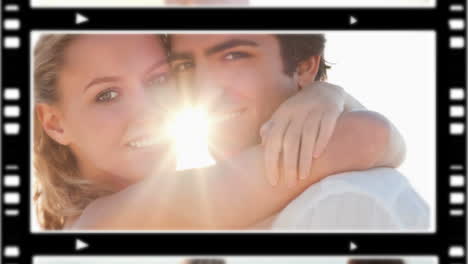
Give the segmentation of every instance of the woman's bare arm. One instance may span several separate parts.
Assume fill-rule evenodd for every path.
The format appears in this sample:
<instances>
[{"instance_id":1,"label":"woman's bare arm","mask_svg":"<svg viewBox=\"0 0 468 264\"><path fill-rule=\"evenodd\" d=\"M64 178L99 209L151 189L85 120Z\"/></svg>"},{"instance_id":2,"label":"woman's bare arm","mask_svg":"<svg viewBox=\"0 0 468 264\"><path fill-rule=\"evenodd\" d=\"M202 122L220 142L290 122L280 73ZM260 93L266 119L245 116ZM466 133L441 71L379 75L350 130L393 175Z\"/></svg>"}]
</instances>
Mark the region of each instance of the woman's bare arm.
<instances>
[{"instance_id":1,"label":"woman's bare arm","mask_svg":"<svg viewBox=\"0 0 468 264\"><path fill-rule=\"evenodd\" d=\"M405 158L406 152L406 146L404 140L402 136L398 130L391 122L388 121L382 124L388 125L389 137L389 141L388 146L380 158L376 160L376 162L372 167L397 167L401 165ZM345 92L345 112L352 111L361 111L366 110L365 106L360 103L357 99L353 97L349 94ZM375 113L376 117L380 114ZM380 116L381 119L385 117Z\"/></svg>"},{"instance_id":2,"label":"woman's bare arm","mask_svg":"<svg viewBox=\"0 0 468 264\"><path fill-rule=\"evenodd\" d=\"M264 174L263 151L262 146L255 146L228 162L218 163L215 167L177 172L171 175L159 175L148 178L118 193L97 200L87 207L73 226L74 229L110 229L114 230L129 229L237 229L244 228L280 210L309 186L328 175L346 171L369 169L376 165L391 166L396 162L391 160L383 160L390 143L390 123L377 113L367 111L345 112L340 117L330 143L322 155L312 163L311 175L293 187L287 187L284 183L274 187L268 184Z\"/></svg>"}]
</instances>

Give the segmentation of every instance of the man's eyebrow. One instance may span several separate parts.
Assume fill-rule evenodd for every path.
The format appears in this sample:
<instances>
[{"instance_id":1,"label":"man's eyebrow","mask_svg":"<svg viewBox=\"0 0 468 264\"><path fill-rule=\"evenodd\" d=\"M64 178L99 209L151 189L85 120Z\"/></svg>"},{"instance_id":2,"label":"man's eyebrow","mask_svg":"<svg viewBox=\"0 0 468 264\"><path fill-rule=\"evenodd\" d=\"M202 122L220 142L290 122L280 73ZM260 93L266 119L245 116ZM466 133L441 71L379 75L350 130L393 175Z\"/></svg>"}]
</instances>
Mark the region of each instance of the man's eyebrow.
<instances>
[{"instance_id":1,"label":"man's eyebrow","mask_svg":"<svg viewBox=\"0 0 468 264\"><path fill-rule=\"evenodd\" d=\"M182 52L180 53L171 53L169 56L169 62L171 62L177 60L191 60L193 59L193 55L191 53L187 52Z\"/></svg>"},{"instance_id":2,"label":"man's eyebrow","mask_svg":"<svg viewBox=\"0 0 468 264\"><path fill-rule=\"evenodd\" d=\"M248 46L255 47L260 45L256 42L251 40L235 39L231 39L215 45L215 46L208 48L205 52L205 56L209 56L227 49L233 48L239 46Z\"/></svg>"},{"instance_id":3,"label":"man's eyebrow","mask_svg":"<svg viewBox=\"0 0 468 264\"><path fill-rule=\"evenodd\" d=\"M119 80L121 79L117 76L104 76L106 77L102 77L96 78L94 79L85 86L84 92L90 87L97 84L109 82L114 82Z\"/></svg>"}]
</instances>

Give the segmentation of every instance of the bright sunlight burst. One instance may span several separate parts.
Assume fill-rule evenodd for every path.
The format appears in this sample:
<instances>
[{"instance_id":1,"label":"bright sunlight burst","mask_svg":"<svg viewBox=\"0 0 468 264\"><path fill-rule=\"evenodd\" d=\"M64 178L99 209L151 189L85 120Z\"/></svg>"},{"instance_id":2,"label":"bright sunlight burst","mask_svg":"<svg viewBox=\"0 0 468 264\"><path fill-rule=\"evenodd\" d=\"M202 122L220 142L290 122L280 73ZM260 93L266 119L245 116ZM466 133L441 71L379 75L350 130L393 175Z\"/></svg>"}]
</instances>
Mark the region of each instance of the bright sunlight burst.
<instances>
[{"instance_id":1,"label":"bright sunlight burst","mask_svg":"<svg viewBox=\"0 0 468 264\"><path fill-rule=\"evenodd\" d=\"M215 162L210 153L209 153L207 140L208 134L208 128L209 124L207 115L203 110L195 108L188 108L179 112L175 117L170 126L170 131L171 137L175 140L177 160L177 170L184 170L192 168L198 168L213 165Z\"/></svg>"}]
</instances>

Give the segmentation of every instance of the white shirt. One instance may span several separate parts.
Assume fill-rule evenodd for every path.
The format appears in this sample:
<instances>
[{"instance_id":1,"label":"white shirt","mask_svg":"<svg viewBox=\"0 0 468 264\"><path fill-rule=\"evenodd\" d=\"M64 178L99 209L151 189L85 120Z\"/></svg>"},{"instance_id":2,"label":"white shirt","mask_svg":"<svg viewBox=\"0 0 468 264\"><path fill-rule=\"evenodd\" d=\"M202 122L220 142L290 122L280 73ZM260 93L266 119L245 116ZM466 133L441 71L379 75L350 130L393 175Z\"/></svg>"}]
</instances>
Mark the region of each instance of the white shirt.
<instances>
[{"instance_id":1,"label":"white shirt","mask_svg":"<svg viewBox=\"0 0 468 264\"><path fill-rule=\"evenodd\" d=\"M405 177L394 169L386 168L375 168L364 171L358 171L342 173L327 177L321 181L311 186L289 204L277 215L272 224L272 230L310 230L327 232L332 231L346 232L373 231L377 232L389 230L400 231L429 231L430 213L428 205L413 189Z\"/></svg>"}]
</instances>

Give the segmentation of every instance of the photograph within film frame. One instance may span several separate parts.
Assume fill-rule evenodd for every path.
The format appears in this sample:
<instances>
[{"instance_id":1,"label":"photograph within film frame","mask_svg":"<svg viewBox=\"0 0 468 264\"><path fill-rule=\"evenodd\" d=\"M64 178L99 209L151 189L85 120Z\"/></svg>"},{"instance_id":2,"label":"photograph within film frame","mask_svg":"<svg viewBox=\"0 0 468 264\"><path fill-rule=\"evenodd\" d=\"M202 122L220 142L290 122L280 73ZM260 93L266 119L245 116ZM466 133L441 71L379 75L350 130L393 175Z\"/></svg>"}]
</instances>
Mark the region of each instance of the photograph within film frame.
<instances>
[{"instance_id":1,"label":"photograph within film frame","mask_svg":"<svg viewBox=\"0 0 468 264\"><path fill-rule=\"evenodd\" d=\"M420 166L420 164L434 164L435 134L433 130L435 119L421 119L417 126L412 120L431 113L435 116L435 32L401 31L321 31L327 39L324 57L328 62L335 62L327 72L327 81L347 87L346 91L356 98L366 98L365 105L389 119L399 130L406 143L407 152L404 163L397 169L375 169L329 177L311 186L277 215L271 225L271 229L265 229L264 225L256 225L242 232L284 233L299 232L327 232L378 233L407 232L417 233L434 232L435 198L435 166ZM270 34L277 34L284 46L290 45L284 41L291 39L290 34L300 34L302 43L313 43L320 35L313 31L247 31L209 31L129 31L93 32L77 31L69 32L33 31L31 37L31 47L43 47L47 37L64 38L88 35L90 39L109 39L117 52L109 58L101 56L100 61L113 61L112 65L79 66L101 76L109 75L103 71L98 74L99 69L109 69L117 65L131 65L115 60L118 54L129 51L131 58L139 57L137 50L152 52L159 50L133 46L128 40L148 40L155 47L160 47L157 36L169 36L171 40L171 62L175 79L182 80L183 74L177 74L177 68L188 65L190 60L180 59L178 54L193 53L213 47L232 45L229 49L220 50L208 58L215 58L225 53L239 58L253 56L246 63L224 64L220 66L218 60L210 60L206 76L202 81L215 81L212 76L223 75L222 83L229 83L228 91L240 91L249 98L256 97L261 99L253 101L258 110L269 113L270 101L283 101L281 90L290 86L272 84L270 75L279 67L267 67L264 60L256 60L267 50L268 65L281 65L280 53L273 55L276 41ZM243 118L246 114L240 114L238 119L231 118L209 125L213 135L205 140L210 143L210 150L205 146L203 132L195 129L203 126L204 120L176 122L173 135L177 143L177 170L209 165L212 161L209 152L217 153L233 147L222 143L233 138L228 128L234 126L238 128L234 139L238 142L250 142L250 131L256 134L256 129L250 129L252 122ZM161 87L151 88L155 100L150 106L160 106L168 112L176 113L179 108L169 92L177 89ZM181 226L162 226L157 224L142 231L155 232L173 232L202 231L211 227L201 229L194 226L187 230ZM38 228L36 210L31 210L32 232L71 232L57 227L53 227L42 221L44 228ZM145 54L138 61L138 65L150 65L164 57L156 54L149 56ZM203 182L195 183L205 190L203 194L203 202L224 199L219 195L212 197ZM367 80L357 80L353 74L355 67L368 72ZM147 76L159 76L168 70L161 66ZM131 228L106 226L104 231L126 231ZM131 163L144 167L145 158L137 156ZM42 180L40 168L30 177L36 181ZM419 107L414 110L413 95L419 95ZM129 120L138 120L146 115L143 110ZM126 175L138 174L124 166L121 170ZM153 164L163 159L156 153L151 159ZM157 192L165 191L161 184L150 188ZM31 65L40 65L40 56L35 56ZM136 102L129 105L141 105L144 101L133 95ZM209 108L213 103L200 101L199 105ZM272 96L255 96L262 91L272 93ZM207 83L200 86L217 87L223 84ZM242 107L252 107L253 103L242 101ZM201 207L197 215L210 214ZM86 51L72 51L84 58ZM390 102L399 101L398 112ZM228 228L218 227L218 231L234 232ZM406 57L406 65L401 65L399 57ZM122 71L127 76L132 76L130 68ZM112 133L102 127L102 132L111 137ZM264 204L249 202L256 209ZM262 72L252 71L252 67L266 69ZM93 147L94 152L96 146L103 150L107 148L97 143ZM38 152L34 152L33 160L43 155ZM196 56L194 65L205 58ZM38 145L39 139L34 139L31 147ZM377 90L374 85L386 79ZM388 78L388 71L399 78ZM375 65L376 70L368 69L367 65ZM274 195L280 193L282 189L275 189ZM104 44L104 50L110 51L110 47ZM353 141L358 141L360 135L355 135ZM138 170L140 174L155 174ZM91 91L101 94L100 88ZM89 52L100 49L98 45ZM120 49L117 43L125 44ZM361 150L353 153L360 156ZM193 202L190 207L199 207ZM173 179L184 179L185 175ZM179 207L180 212L188 209ZM355 51L349 55L349 48ZM178 90L185 88L178 84ZM116 33L127 34L119 37ZM388 50L384 55L380 50ZM279 84L282 79L274 79ZM96 127L91 123L86 127ZM37 89L34 94L41 93ZM93 54L87 60L92 60ZM405 91L411 86L411 91Z\"/></svg>"},{"instance_id":2,"label":"photograph within film frame","mask_svg":"<svg viewBox=\"0 0 468 264\"><path fill-rule=\"evenodd\" d=\"M466 236L465 195L466 170L465 95L466 86L465 41L465 5L461 0L448 3L438 3L436 8L427 10L408 9L390 10L381 9L323 10L289 10L295 19L278 21L278 12L273 10L253 10L242 15L242 20L238 20L238 13L233 9L204 10L203 21L194 10L166 10L150 9L144 10L104 9L34 10L27 6L14 2L3 2L2 53L3 124L2 149L3 178L2 183L2 260L6 263L30 263L32 255L72 254L79 250L91 255L138 254L154 254L154 249L158 248L158 254L211 254L215 252L231 254L267 254L273 252L280 254L340 254L354 252L361 254L377 254L433 255L438 256L441 263L465 263ZM170 232L147 234L136 232L95 233L91 232L43 233L34 232L31 227L31 143L32 125L30 74L32 31L77 30L87 31L100 30L116 31L123 30L171 31L187 29L186 21L190 21L190 30L213 30L210 20L215 22L217 30L306 30L377 30L381 31L406 30L435 32L436 40L436 129L435 155L436 165L434 233L375 233L371 234L355 233L315 233L289 235L279 232L264 234L247 233L239 235L224 232L219 234L191 233L174 235ZM269 242L275 239L282 242L274 246ZM153 247L147 248L148 242L152 243ZM232 249L233 243L239 246ZM301 247L305 242L309 246Z\"/></svg>"}]
</instances>

